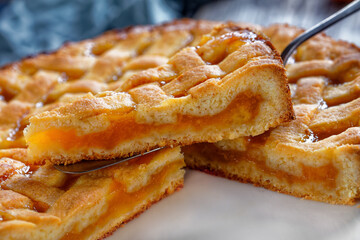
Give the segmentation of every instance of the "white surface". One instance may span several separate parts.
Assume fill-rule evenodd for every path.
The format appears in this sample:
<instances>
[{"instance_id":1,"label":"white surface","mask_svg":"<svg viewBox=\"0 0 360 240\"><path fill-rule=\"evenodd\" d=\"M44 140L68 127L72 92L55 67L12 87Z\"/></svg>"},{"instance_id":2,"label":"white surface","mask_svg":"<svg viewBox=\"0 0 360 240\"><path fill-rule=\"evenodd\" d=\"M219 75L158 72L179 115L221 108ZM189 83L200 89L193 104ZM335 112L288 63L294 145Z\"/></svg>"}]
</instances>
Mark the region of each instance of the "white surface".
<instances>
[{"instance_id":1,"label":"white surface","mask_svg":"<svg viewBox=\"0 0 360 240\"><path fill-rule=\"evenodd\" d=\"M294 239L319 240L323 239L360 240L360 209L355 206L339 206L301 199L245 184L209 175L201 172L188 170L186 174L184 188L154 205L137 218L117 230L108 240L122 239L147 240L181 240L186 239L197 240L257 239L280 240Z\"/></svg>"}]
</instances>

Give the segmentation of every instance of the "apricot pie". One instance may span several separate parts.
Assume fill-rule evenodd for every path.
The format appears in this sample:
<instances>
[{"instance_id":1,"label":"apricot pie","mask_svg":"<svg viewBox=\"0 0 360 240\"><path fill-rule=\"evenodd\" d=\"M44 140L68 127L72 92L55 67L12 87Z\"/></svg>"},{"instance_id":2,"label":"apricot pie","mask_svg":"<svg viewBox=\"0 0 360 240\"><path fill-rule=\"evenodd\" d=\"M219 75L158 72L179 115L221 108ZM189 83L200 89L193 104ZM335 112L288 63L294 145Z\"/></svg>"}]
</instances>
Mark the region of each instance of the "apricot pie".
<instances>
[{"instance_id":1,"label":"apricot pie","mask_svg":"<svg viewBox=\"0 0 360 240\"><path fill-rule=\"evenodd\" d=\"M120 225L132 219L156 201L183 186L183 158L178 147L159 151L113 167L75 177L57 172L49 162L44 165L36 164L48 159L58 162L74 162L84 158L112 157L167 144L187 144L199 141L211 142L226 138L221 142L195 144L183 148L188 166L241 181L248 181L264 187L302 197L334 203L349 204L359 197L359 126L358 111L360 50L356 46L320 35L301 46L287 68L297 119L280 127L275 126L291 118L292 114L281 61L270 43L263 36L230 24L216 28L209 36L201 37L211 31L216 23L205 21L181 20L159 26L140 26L109 32L97 38L67 45L54 53L44 54L3 67L0 72L0 239L97 239L107 236ZM285 25L275 25L263 29L280 51L303 30ZM32 116L32 124L27 133L30 144L34 143L30 156L22 133ZM112 134L104 135L111 127L115 127ZM125 145L121 153L117 145Z\"/></svg>"},{"instance_id":2,"label":"apricot pie","mask_svg":"<svg viewBox=\"0 0 360 240\"><path fill-rule=\"evenodd\" d=\"M30 125L24 130L31 161L35 163L41 163L48 160L57 164L61 163L65 164L77 162L82 160L109 159L126 156L161 146L187 145L198 142L212 142L244 136L256 136L267 130L293 118L293 110L282 61L270 42L260 34L241 28L234 24L228 23L216 27L209 35L205 35L195 47L187 47L180 50L163 65L136 73L115 83L117 88L113 91L105 91L95 95L90 94L70 104L33 116L30 120ZM87 57L90 62L75 61L79 64L84 64L91 69L81 75L83 79L91 78L91 71L102 61L112 61L112 50L108 50L100 57ZM146 38L136 36L136 40L131 40L131 44L143 44ZM125 49L129 52L129 47L120 42L115 48ZM39 60L35 58L30 64L37 65ZM131 54L140 54L133 49ZM72 69L77 73L81 69ZM146 48L145 53L152 49Z\"/></svg>"},{"instance_id":3,"label":"apricot pie","mask_svg":"<svg viewBox=\"0 0 360 240\"><path fill-rule=\"evenodd\" d=\"M360 101L360 49L352 44L341 41L336 41L322 34L309 40L299 47L292 60L286 67L296 115L296 120L268 131L261 135L253 137L242 137L235 140L227 140L212 144L197 144L184 148L187 166L244 182L250 182L266 188L304 198L338 204L352 204L360 195L360 132L359 123ZM282 25L274 25L263 29L278 50L282 51L289 42L303 31L299 28Z\"/></svg>"}]
</instances>

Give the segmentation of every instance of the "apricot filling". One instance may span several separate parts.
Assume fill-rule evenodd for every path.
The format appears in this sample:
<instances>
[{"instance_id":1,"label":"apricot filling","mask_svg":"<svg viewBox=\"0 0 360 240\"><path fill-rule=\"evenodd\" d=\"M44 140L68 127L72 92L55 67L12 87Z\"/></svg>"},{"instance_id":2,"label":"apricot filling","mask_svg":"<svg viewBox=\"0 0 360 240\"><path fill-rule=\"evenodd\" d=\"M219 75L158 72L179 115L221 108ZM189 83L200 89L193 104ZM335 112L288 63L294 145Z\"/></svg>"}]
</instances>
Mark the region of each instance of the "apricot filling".
<instances>
[{"instance_id":1,"label":"apricot filling","mask_svg":"<svg viewBox=\"0 0 360 240\"><path fill-rule=\"evenodd\" d=\"M231 127L235 124L247 123L253 121L258 114L260 105L262 101L262 96L249 92L242 92L228 106L228 107L219 113L212 116L207 116L201 117L185 115L179 115L177 123L156 125L150 124L141 124L136 122L135 117L135 112L131 112L120 116L116 116L117 120L112 121L109 127L104 131L97 132L79 136L75 129L51 129L33 134L28 141L30 148L34 146L40 151L42 151L42 146L46 146L46 149L62 149L69 151L73 149L77 151L81 148L86 148L93 147L110 150L117 146L122 142L140 138L155 132L159 134L172 132L175 135L183 132L188 129L200 131L211 124L214 128L218 127L222 129Z\"/></svg>"}]
</instances>

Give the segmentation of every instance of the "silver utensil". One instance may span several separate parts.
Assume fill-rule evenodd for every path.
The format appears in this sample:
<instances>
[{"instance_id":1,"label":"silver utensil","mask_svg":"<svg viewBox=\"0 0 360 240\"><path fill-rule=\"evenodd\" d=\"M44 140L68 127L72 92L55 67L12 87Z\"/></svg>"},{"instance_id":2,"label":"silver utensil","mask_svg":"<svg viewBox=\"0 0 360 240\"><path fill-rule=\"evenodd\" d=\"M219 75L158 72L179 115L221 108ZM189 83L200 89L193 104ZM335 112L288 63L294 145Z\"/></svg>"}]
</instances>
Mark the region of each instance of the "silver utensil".
<instances>
[{"instance_id":1,"label":"silver utensil","mask_svg":"<svg viewBox=\"0 0 360 240\"><path fill-rule=\"evenodd\" d=\"M60 171L65 173L72 174L81 174L91 172L97 170L98 170L112 166L135 158L149 154L160 150L165 148L167 147L163 147L159 148L156 148L141 154L134 155L130 157L117 159L109 160L100 160L82 161L77 163L65 165L54 165L55 168Z\"/></svg>"},{"instance_id":2,"label":"silver utensil","mask_svg":"<svg viewBox=\"0 0 360 240\"><path fill-rule=\"evenodd\" d=\"M294 39L284 50L281 55L285 66L289 58L297 47L310 38L320 32L331 26L341 20L360 10L360 0L356 0L322 21ZM55 165L54 167L58 170L65 173L72 174L82 174L112 166L135 158L146 155L153 152L158 151L166 147L160 147L141 154L134 155L130 157L118 159L110 160L86 161L82 161L74 164L64 165Z\"/></svg>"},{"instance_id":3,"label":"silver utensil","mask_svg":"<svg viewBox=\"0 0 360 240\"><path fill-rule=\"evenodd\" d=\"M296 48L298 47L304 42L315 35L324 30L343 19L360 10L360 0L356 0L333 14L327 18L317 24L300 35L296 38L285 48L281 54L281 57L283 61L283 62L285 66L289 58Z\"/></svg>"}]
</instances>

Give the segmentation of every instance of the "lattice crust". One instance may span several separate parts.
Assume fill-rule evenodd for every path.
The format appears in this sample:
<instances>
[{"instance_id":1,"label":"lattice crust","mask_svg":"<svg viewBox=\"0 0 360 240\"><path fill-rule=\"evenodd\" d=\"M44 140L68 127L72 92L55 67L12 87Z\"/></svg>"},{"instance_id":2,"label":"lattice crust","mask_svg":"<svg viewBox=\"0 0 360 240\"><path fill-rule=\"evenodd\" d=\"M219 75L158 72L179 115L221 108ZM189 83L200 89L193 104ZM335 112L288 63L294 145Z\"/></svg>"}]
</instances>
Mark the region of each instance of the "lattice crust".
<instances>
[{"instance_id":1,"label":"lattice crust","mask_svg":"<svg viewBox=\"0 0 360 240\"><path fill-rule=\"evenodd\" d=\"M264 134L254 138L240 138L234 141L226 141L220 142L215 145L202 145L188 150L188 164L196 168L205 168L209 162L204 156L214 160L208 167L227 177L243 181L249 181L265 187L297 196L331 203L350 204L360 196L360 151L359 147L360 139L359 115L360 109L360 92L359 88L360 74L360 49L353 45L342 41L336 41L322 34L308 41L300 47L293 57L294 62L287 65L287 72L296 115L296 120L274 129ZM270 37L275 46L281 51L287 43L303 31L286 25L274 25L264 30ZM230 159L235 159L236 164L226 166L225 162L229 163ZM211 156L212 151L217 154L217 158ZM203 152L203 156L195 152Z\"/></svg>"},{"instance_id":2,"label":"lattice crust","mask_svg":"<svg viewBox=\"0 0 360 240\"><path fill-rule=\"evenodd\" d=\"M0 150L0 177L1 181L0 196L0 233L1 239L97 239L115 230L120 224L130 220L137 214L146 209L153 202L181 187L183 183L184 163L180 148L166 149L165 150L135 159L129 162L93 173L74 177L55 170L52 165L37 166L28 164L27 156L22 149Z\"/></svg>"},{"instance_id":3,"label":"lattice crust","mask_svg":"<svg viewBox=\"0 0 360 240\"><path fill-rule=\"evenodd\" d=\"M144 26L132 27L122 30L108 32L97 38L75 43L70 43L64 46L55 53L38 55L4 67L0 71L0 149L26 147L22 131L27 124L29 117L37 113L52 109L76 100L83 96L87 97L86 93L97 93L103 91L116 89L119 85L133 74L144 69L158 66L167 62L170 56L184 47L191 45L197 45L203 33L208 33L215 23L204 21L181 20L159 26Z\"/></svg>"},{"instance_id":4,"label":"lattice crust","mask_svg":"<svg viewBox=\"0 0 360 240\"><path fill-rule=\"evenodd\" d=\"M51 111L38 114L30 119L30 124L25 131L25 136L29 145L30 158L35 162L49 160L56 163L71 163L83 160L106 159L125 156L160 146L191 144L195 142L214 142L224 139L231 139L241 136L257 135L292 118L292 108L284 70L280 57L269 42L260 35L231 23L216 26L211 34L204 36L198 46L184 48L171 57L164 65L135 73L123 80L118 80L116 91L105 91L94 96L90 94L82 99ZM145 55L159 51L156 43L144 50ZM176 35L177 42L182 36L187 43L189 38L189 33ZM165 55L174 54L166 48ZM136 62L131 60L130 65L137 66ZM139 38L135 43L144 41ZM161 62L162 58L156 59Z\"/></svg>"}]
</instances>

